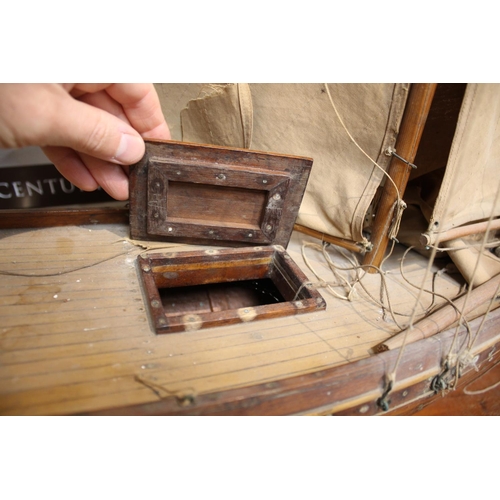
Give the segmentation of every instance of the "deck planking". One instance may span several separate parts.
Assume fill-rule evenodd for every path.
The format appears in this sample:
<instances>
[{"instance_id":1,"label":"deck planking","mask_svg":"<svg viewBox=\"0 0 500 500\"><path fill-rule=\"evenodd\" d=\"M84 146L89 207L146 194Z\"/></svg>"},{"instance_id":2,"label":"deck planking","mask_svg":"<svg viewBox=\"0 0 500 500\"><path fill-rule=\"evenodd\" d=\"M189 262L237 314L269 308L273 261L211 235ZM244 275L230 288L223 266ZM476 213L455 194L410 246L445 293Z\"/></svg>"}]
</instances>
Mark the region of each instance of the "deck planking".
<instances>
[{"instance_id":1,"label":"deck planking","mask_svg":"<svg viewBox=\"0 0 500 500\"><path fill-rule=\"evenodd\" d=\"M372 302L360 287L353 301L340 300L322 288L320 292L327 302L327 311L190 332L156 335L151 327L136 269L136 257L147 250L129 239L127 225L106 225L20 230L4 230L0 232L0 271L19 275L0 274L0 413L6 415L72 414L150 402L173 395L202 394L275 381L295 375L305 374L372 356L370 349L399 330L388 313ZM384 267L394 312L410 314L415 302L416 290L402 280L398 269L403 249L398 247ZM420 285L428 261L424 257L411 253L405 265L406 275L415 284ZM290 255L312 281L317 281L301 257L301 240L317 241L295 232L288 248ZM436 291L451 298L460 291L461 282L447 273L436 279ZM331 281L333 277L319 252L307 250L309 260L324 280ZM376 275L365 275L364 281L371 295L379 297L381 279ZM346 261L332 253L332 257L346 267ZM194 248L181 244L175 251ZM432 276L428 276L425 286L430 288ZM424 306L430 305L430 298L423 297ZM408 317L397 316L404 325Z\"/></svg>"}]
</instances>

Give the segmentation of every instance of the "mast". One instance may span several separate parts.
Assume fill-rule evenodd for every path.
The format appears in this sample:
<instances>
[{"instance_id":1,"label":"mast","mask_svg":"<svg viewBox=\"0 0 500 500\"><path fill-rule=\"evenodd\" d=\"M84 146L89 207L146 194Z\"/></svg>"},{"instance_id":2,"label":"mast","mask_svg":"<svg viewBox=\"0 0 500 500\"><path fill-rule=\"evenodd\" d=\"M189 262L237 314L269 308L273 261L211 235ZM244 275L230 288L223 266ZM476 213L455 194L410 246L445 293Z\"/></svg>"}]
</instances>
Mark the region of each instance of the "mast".
<instances>
[{"instance_id":1,"label":"mast","mask_svg":"<svg viewBox=\"0 0 500 500\"><path fill-rule=\"evenodd\" d=\"M392 182L385 182L380 202L376 212L371 237L373 249L364 255L363 266L380 266L389 242L389 233L395 214L395 206L405 189L411 172L410 164L414 161L436 89L437 84L419 83L411 86L407 104L401 124L401 129L396 142L396 154L407 162L402 161L397 156L393 156L387 173L397 187L397 192ZM368 268L368 272L373 273L377 271L373 268Z\"/></svg>"}]
</instances>

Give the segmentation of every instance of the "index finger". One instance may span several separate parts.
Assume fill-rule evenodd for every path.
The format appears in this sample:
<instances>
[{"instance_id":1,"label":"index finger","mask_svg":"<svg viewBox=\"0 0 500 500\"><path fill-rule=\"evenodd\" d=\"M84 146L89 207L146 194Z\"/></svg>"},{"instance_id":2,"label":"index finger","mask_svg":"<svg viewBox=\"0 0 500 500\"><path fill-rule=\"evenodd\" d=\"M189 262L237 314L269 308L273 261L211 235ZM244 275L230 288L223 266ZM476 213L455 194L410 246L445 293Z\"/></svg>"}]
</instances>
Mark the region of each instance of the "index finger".
<instances>
[{"instance_id":1,"label":"index finger","mask_svg":"<svg viewBox=\"0 0 500 500\"><path fill-rule=\"evenodd\" d=\"M105 91L115 100L120 103L132 127L140 133L143 138L156 139L171 139L170 131L163 115L159 99L153 84L129 84L122 83L118 84L113 84L105 88Z\"/></svg>"}]
</instances>

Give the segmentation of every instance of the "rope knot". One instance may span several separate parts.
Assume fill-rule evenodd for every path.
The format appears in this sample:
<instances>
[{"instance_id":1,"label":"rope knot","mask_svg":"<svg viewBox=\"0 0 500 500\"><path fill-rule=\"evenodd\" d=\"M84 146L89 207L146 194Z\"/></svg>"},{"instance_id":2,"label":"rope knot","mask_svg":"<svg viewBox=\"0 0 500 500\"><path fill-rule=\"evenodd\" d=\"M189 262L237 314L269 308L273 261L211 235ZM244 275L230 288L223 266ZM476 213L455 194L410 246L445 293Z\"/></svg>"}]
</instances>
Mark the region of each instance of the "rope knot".
<instances>
[{"instance_id":1,"label":"rope knot","mask_svg":"<svg viewBox=\"0 0 500 500\"><path fill-rule=\"evenodd\" d=\"M399 231L404 210L407 208L407 204L401 199L398 199L394 205L394 218L390 228L388 236L390 240L398 241L396 237Z\"/></svg>"}]
</instances>

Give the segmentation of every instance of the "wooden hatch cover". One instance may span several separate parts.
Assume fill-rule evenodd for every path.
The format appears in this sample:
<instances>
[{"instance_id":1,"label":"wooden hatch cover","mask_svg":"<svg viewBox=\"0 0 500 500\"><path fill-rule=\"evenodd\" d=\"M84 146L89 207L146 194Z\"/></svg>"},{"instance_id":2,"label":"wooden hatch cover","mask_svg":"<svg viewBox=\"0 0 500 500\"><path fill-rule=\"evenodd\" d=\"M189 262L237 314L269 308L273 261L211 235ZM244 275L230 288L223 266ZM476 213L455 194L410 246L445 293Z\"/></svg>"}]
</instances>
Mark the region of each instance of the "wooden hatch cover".
<instances>
[{"instance_id":1,"label":"wooden hatch cover","mask_svg":"<svg viewBox=\"0 0 500 500\"><path fill-rule=\"evenodd\" d=\"M146 154L140 162L130 168L130 217L131 235L133 239L172 241L224 245L279 245L287 247L303 196L312 165L312 159L231 148L167 141L146 141Z\"/></svg>"},{"instance_id":2,"label":"wooden hatch cover","mask_svg":"<svg viewBox=\"0 0 500 500\"><path fill-rule=\"evenodd\" d=\"M146 155L130 171L130 230L132 239L170 241L219 246L245 247L240 248L152 254L139 258L139 269L153 328L159 333L196 330L202 328L308 312L326 308L326 303L317 291L309 287L307 278L285 251L291 235L312 165L312 159L231 148L169 141L146 141Z\"/></svg>"}]
</instances>

